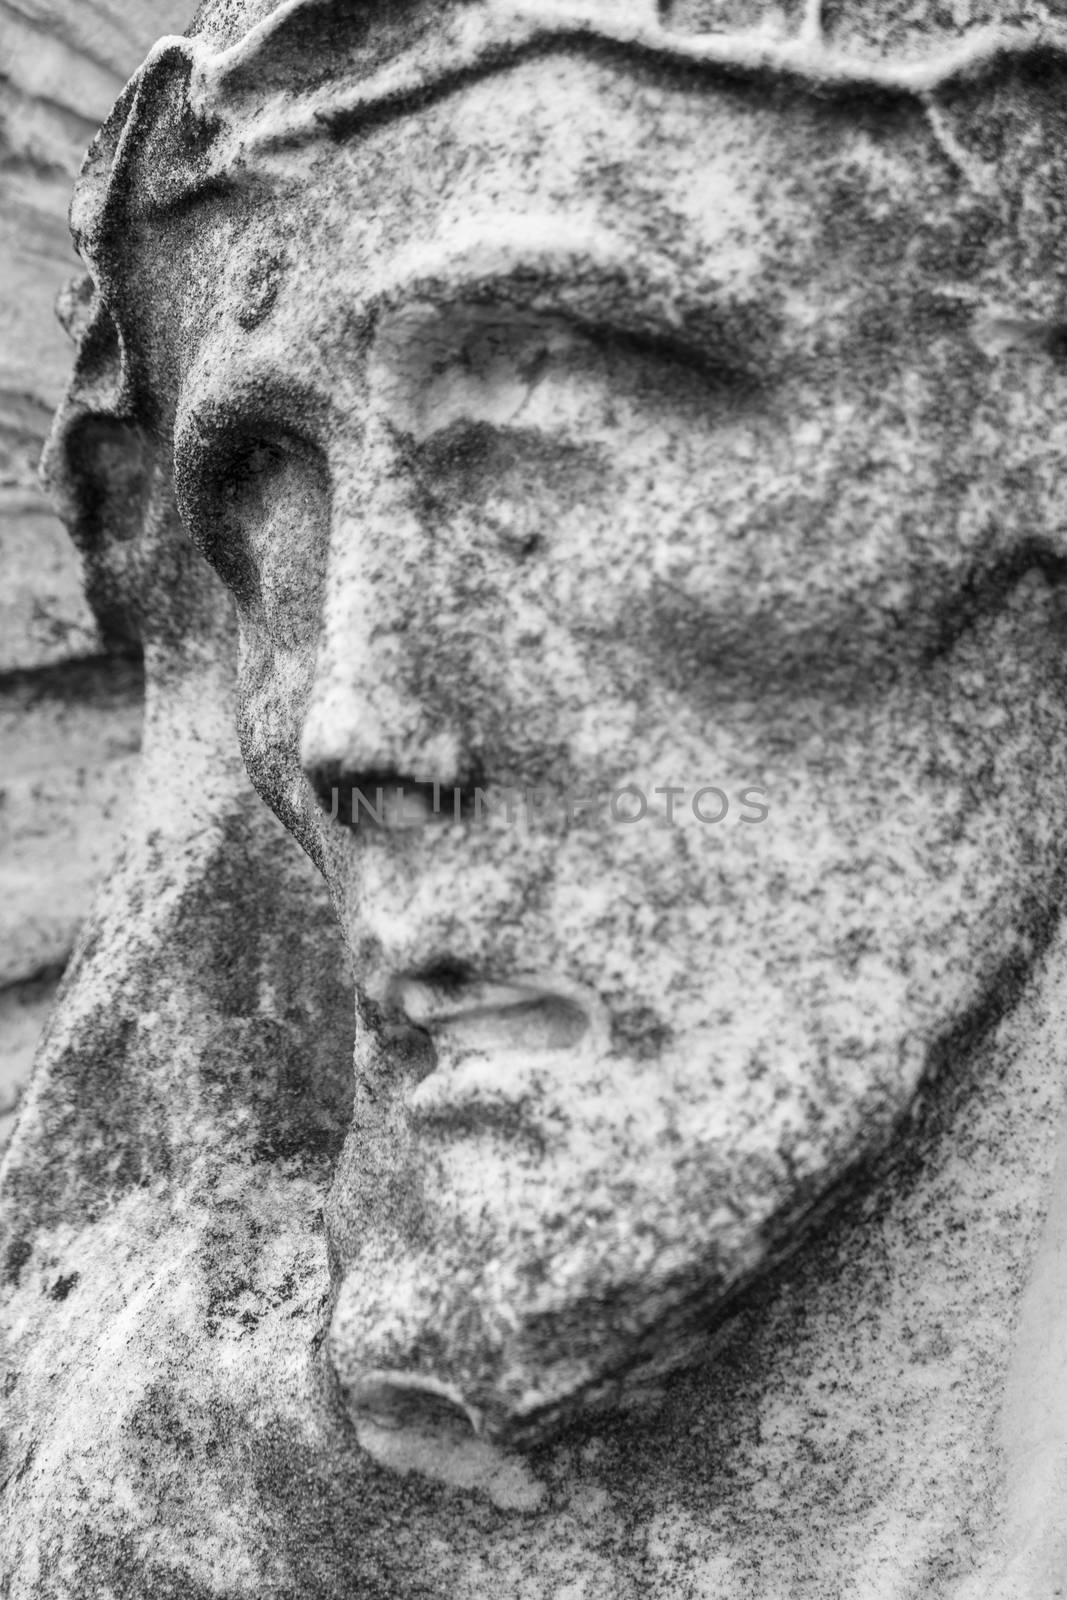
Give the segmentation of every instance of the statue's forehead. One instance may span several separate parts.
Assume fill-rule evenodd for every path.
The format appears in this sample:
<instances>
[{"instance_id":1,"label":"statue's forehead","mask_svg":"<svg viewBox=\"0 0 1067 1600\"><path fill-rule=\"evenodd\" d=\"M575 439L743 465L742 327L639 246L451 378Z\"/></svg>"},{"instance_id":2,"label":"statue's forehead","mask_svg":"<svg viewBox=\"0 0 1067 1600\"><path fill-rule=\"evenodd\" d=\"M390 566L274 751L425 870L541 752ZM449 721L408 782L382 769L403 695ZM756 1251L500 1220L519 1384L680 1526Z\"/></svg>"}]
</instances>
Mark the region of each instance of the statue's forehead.
<instances>
[{"instance_id":1,"label":"statue's forehead","mask_svg":"<svg viewBox=\"0 0 1067 1600\"><path fill-rule=\"evenodd\" d=\"M182 306L187 372L223 397L235 381L234 370L279 361L294 375L320 374L327 385L359 385L368 329L394 313L415 321L426 306L476 305L506 316L544 313L591 325L649 323L713 336L748 365L854 334L866 310L888 302L902 324L926 310L942 324L953 303L940 294L950 244L953 276L980 288L992 232L961 217L953 178L919 114L881 146L854 118L813 104L804 131L804 160L797 159L799 129L771 106L684 94L631 97L604 72L604 101L597 101L598 77L577 66L585 92L563 116L541 101L541 82L553 81L569 96L571 65L546 61L516 73L503 96L484 85L461 108L441 101L363 139L324 150L307 182L264 195L261 216L235 237L221 212L217 226L196 231L197 270L175 267L175 294L160 297L167 307ZM492 138L493 106L515 113L506 137ZM666 127L690 137L677 143L654 136Z\"/></svg>"},{"instance_id":2,"label":"statue's forehead","mask_svg":"<svg viewBox=\"0 0 1067 1600\"><path fill-rule=\"evenodd\" d=\"M618 63L546 58L513 65L504 84L487 79L366 130L358 139L320 143L288 172L280 162L246 210L253 233L262 235L267 255L283 240L285 256L310 276L326 271L333 282L356 282L370 295L381 262L391 280L423 262L480 254L488 267L500 256L570 255L593 263L615 239L635 270L693 256L698 278L723 279L729 257L743 277L755 264L750 251L768 249L783 258L803 255L844 206L851 206L856 243L864 243L864 219L893 254L908 243L899 225L948 218L957 186L919 109L896 121L895 128L814 102L784 117L781 106L734 93L693 93L686 84L632 86ZM199 228L195 236L206 261L220 261L217 240L233 227L225 206L218 207L218 232Z\"/></svg>"}]
</instances>

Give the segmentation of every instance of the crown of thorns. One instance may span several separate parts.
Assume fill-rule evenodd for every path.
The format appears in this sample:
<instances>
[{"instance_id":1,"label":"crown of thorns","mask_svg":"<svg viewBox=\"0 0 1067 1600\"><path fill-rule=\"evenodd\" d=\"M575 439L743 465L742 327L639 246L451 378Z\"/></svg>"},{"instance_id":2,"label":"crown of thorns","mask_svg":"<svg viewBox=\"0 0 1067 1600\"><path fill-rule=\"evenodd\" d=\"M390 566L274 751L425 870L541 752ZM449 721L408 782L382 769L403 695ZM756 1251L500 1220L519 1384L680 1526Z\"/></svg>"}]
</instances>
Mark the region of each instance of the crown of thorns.
<instances>
[{"instance_id":1,"label":"crown of thorns","mask_svg":"<svg viewBox=\"0 0 1067 1600\"><path fill-rule=\"evenodd\" d=\"M828 46L820 26L819 0L810 0L800 27L792 38L773 38L765 32L685 33L666 26L652 0L465 0L425 10L373 0L283 0L233 42L220 46L209 32L161 39L128 85L86 157L72 204L71 223L79 249L91 267L103 264L116 224L131 208L156 213L253 172L287 150L327 136L339 139L422 106L465 83L559 48L588 48L710 79L784 81L824 97L862 94L929 101L950 87L997 73L1010 64L1037 56L1067 61L1067 26L1052 20L978 28L950 47L921 60L863 59ZM131 159L165 129L164 159L140 163L141 183L129 184Z\"/></svg>"}]
</instances>

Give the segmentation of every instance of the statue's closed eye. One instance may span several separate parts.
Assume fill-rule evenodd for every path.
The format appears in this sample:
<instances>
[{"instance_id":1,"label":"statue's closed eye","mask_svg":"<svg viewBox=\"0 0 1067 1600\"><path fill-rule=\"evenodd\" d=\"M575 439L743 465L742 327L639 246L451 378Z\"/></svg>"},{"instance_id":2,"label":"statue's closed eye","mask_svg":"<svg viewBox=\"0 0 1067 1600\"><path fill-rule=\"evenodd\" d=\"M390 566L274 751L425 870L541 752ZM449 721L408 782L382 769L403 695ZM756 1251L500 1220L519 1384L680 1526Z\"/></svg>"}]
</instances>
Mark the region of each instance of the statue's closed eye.
<instances>
[{"instance_id":1,"label":"statue's closed eye","mask_svg":"<svg viewBox=\"0 0 1067 1600\"><path fill-rule=\"evenodd\" d=\"M382 318L371 365L371 384L380 411L394 429L419 445L462 421L506 429L532 430L573 444L607 441L621 418L655 394L709 417L727 400L733 409L750 401L754 386L748 374L679 337L675 330L598 324L561 314L526 312L513 307L463 303L441 306L410 304Z\"/></svg>"}]
</instances>

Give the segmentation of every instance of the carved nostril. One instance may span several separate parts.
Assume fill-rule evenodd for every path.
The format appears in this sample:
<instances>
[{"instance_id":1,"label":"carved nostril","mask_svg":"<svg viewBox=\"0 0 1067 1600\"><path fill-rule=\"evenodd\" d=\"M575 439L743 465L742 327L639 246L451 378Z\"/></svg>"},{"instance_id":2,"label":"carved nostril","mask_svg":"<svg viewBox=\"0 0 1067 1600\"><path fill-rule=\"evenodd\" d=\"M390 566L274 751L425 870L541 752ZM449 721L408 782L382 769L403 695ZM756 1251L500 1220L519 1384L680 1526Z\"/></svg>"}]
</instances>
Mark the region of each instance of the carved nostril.
<instances>
[{"instance_id":1,"label":"carved nostril","mask_svg":"<svg viewBox=\"0 0 1067 1600\"><path fill-rule=\"evenodd\" d=\"M322 809L330 819L350 828L366 827L398 830L414 828L436 821L462 821L474 814L478 807L479 785L472 780L465 783L443 783L437 780L420 780L392 769L374 769L354 771L341 762L324 762L309 769L307 775Z\"/></svg>"},{"instance_id":2,"label":"carved nostril","mask_svg":"<svg viewBox=\"0 0 1067 1600\"><path fill-rule=\"evenodd\" d=\"M447 726L433 727L427 709L390 692L374 696L387 704L373 706L363 697L331 685L327 677L313 697L303 731L301 753L303 771L325 813L346 826L410 827L435 817L461 819L473 808L480 773L455 731Z\"/></svg>"}]
</instances>

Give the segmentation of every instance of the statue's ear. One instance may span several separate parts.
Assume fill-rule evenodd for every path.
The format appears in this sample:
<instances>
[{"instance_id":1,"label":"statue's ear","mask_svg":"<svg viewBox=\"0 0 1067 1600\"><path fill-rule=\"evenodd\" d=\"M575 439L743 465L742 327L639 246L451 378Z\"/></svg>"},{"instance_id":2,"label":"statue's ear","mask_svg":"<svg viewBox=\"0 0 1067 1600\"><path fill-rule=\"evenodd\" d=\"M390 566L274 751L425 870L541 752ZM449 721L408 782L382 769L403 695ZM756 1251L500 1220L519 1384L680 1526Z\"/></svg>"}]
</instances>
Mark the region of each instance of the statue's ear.
<instances>
[{"instance_id":1,"label":"statue's ear","mask_svg":"<svg viewBox=\"0 0 1067 1600\"><path fill-rule=\"evenodd\" d=\"M86 593L107 646L130 649L141 642L140 577L143 533L157 450L147 433L132 419L126 394L125 367L118 328L90 278L75 280L61 296L57 308L58 317L78 344L74 371L66 394L57 412L41 464L41 477L84 561Z\"/></svg>"}]
</instances>

